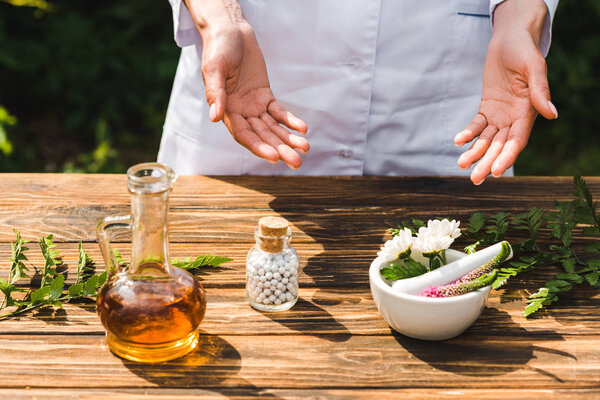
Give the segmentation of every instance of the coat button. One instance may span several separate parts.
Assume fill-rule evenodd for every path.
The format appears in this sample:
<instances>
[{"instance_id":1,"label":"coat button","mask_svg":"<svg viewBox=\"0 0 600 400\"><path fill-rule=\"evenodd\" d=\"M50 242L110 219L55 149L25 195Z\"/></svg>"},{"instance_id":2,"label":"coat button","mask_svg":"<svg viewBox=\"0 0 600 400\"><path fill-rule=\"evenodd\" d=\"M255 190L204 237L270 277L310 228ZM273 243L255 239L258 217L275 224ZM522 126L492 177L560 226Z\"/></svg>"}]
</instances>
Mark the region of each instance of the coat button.
<instances>
[{"instance_id":1,"label":"coat button","mask_svg":"<svg viewBox=\"0 0 600 400\"><path fill-rule=\"evenodd\" d=\"M344 158L351 158L354 154L354 152L352 150L348 149L344 149L339 151L340 156Z\"/></svg>"}]
</instances>

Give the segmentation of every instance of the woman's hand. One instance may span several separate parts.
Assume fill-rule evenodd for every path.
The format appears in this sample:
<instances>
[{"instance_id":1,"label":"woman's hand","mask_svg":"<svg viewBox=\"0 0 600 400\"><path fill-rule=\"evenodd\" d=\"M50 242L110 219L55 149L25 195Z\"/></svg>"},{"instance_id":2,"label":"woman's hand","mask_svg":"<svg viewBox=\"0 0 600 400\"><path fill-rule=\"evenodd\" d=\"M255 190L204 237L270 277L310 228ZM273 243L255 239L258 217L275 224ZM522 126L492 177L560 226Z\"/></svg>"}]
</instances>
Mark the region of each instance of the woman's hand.
<instances>
[{"instance_id":1,"label":"woman's hand","mask_svg":"<svg viewBox=\"0 0 600 400\"><path fill-rule=\"evenodd\" d=\"M304 134L307 132L307 125L301 120L293 115L277 102L271 90L264 59L253 30L245 20L236 0L205 1L201 0L187 0L188 7L203 39L202 73L206 89L206 97L210 107L209 118L215 122L222 120L236 141L256 155L274 163L281 159L291 168L296 169L301 166L302 161L298 153L306 153L310 146L305 138L293 134L280 125Z\"/></svg>"},{"instance_id":2,"label":"woman's hand","mask_svg":"<svg viewBox=\"0 0 600 400\"><path fill-rule=\"evenodd\" d=\"M466 169L479 160L471 175L472 182L477 185L482 183L490 173L496 177L500 176L515 162L517 157L527 144L533 124L538 113L551 120L558 117L557 110L551 102L545 60L539 48L539 42L547 10L545 3L540 0L506 0L497 7L494 16L494 32L488 48L483 77L482 97L479 112L463 131L456 135L455 143L460 146L477 138L470 148L459 157L458 164L462 169Z\"/></svg>"}]
</instances>

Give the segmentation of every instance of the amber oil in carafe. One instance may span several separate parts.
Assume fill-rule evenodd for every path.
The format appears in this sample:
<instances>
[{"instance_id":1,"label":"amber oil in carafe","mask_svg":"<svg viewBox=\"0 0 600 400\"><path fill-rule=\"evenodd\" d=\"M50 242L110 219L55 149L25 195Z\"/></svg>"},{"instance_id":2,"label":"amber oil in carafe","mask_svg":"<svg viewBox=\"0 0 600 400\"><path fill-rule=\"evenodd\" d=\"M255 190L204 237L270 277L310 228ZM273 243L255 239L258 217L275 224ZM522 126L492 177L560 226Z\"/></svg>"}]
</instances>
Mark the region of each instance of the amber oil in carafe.
<instances>
[{"instance_id":1,"label":"amber oil in carafe","mask_svg":"<svg viewBox=\"0 0 600 400\"><path fill-rule=\"evenodd\" d=\"M97 308L101 321L107 331L107 341L110 348L116 355L130 360L142 362L159 362L183 356L196 347L198 342L197 328L204 316L206 304L206 295L201 285L190 273L169 265L166 220L168 197L172 182L168 181L160 185L142 185L144 176L164 176L152 168L169 168L158 164L141 164L128 170L130 191L132 195L132 211L130 221L132 233L132 262L129 268L114 267L115 272L101 289L97 301ZM109 249L102 248L105 256ZM165 171L167 179L170 169ZM142 176L137 182L134 178Z\"/></svg>"}]
</instances>

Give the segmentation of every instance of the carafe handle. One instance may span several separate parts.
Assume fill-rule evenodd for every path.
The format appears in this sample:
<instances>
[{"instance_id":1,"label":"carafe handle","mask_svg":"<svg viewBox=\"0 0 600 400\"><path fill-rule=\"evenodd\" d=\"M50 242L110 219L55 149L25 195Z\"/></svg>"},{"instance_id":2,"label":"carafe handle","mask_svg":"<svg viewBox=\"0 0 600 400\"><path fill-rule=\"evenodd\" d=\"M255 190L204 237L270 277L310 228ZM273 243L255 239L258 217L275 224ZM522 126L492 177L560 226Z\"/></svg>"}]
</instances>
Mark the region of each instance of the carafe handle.
<instances>
[{"instance_id":1,"label":"carafe handle","mask_svg":"<svg viewBox=\"0 0 600 400\"><path fill-rule=\"evenodd\" d=\"M110 242L112 238L114 238L117 229L121 230L126 229L131 231L131 218L129 214L124 216L110 216L105 218L97 225L96 232L97 238L106 266L106 270L109 277L118 272L124 272L127 270L127 266L121 265L118 261L114 253Z\"/></svg>"}]
</instances>

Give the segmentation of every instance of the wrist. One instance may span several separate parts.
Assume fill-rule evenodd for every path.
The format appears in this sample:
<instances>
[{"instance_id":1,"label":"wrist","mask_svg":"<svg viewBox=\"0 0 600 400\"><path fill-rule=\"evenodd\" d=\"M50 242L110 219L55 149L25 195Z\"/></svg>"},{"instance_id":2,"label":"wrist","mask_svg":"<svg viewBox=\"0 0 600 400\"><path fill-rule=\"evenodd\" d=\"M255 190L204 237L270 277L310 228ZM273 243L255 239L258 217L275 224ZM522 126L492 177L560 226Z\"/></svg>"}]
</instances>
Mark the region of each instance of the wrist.
<instances>
[{"instance_id":1,"label":"wrist","mask_svg":"<svg viewBox=\"0 0 600 400\"><path fill-rule=\"evenodd\" d=\"M493 17L494 35L501 35L507 32L516 30L529 32L536 41L539 42L548 12L547 6L543 0L505 0L496 7Z\"/></svg>"},{"instance_id":2,"label":"wrist","mask_svg":"<svg viewBox=\"0 0 600 400\"><path fill-rule=\"evenodd\" d=\"M184 0L197 29L204 40L210 40L210 38L220 35L241 32L251 29L245 18L237 0Z\"/></svg>"}]
</instances>

